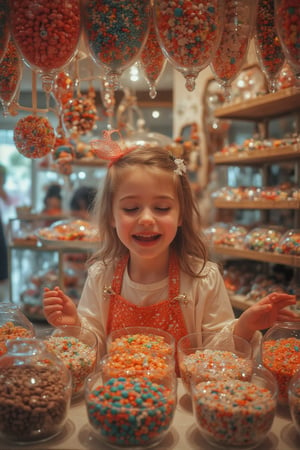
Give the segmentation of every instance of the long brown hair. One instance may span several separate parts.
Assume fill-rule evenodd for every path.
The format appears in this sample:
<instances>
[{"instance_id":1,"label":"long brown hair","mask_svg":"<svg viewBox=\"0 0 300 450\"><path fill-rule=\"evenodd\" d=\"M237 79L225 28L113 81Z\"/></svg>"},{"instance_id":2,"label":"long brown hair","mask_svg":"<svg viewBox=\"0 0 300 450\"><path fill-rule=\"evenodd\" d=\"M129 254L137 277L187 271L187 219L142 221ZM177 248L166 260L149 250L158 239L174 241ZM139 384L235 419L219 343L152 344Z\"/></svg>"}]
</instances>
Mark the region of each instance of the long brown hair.
<instances>
[{"instance_id":1,"label":"long brown hair","mask_svg":"<svg viewBox=\"0 0 300 450\"><path fill-rule=\"evenodd\" d=\"M157 147L139 147L122 156L119 160L114 162L107 172L103 186L99 187L95 201L93 215L99 229L99 232L102 243L101 248L91 258L90 263L96 260L102 260L105 262L122 256L128 252L128 250L119 239L115 229L112 225L114 195L123 179L124 169L132 168L137 165L145 167L150 170L154 171L162 176L167 173L172 175L180 207L181 226L178 227L177 233L170 247L175 251L178 256L182 270L194 277L199 276L204 266L207 259L207 250L201 229L201 218L197 203L193 193L188 179L185 173L179 174L175 173L177 166L174 161L175 159L165 148ZM195 272L195 265L192 264L190 256L194 256L203 262L200 272Z\"/></svg>"}]
</instances>

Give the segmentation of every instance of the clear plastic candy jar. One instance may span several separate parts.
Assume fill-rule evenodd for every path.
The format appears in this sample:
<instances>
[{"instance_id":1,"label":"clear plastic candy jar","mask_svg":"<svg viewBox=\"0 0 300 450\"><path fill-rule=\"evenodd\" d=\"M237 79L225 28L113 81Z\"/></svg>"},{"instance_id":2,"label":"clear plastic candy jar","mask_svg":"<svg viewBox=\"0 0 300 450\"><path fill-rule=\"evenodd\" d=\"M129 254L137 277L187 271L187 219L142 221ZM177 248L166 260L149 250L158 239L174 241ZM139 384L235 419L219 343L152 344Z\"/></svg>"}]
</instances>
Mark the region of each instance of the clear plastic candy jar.
<instances>
[{"instance_id":1,"label":"clear plastic candy jar","mask_svg":"<svg viewBox=\"0 0 300 450\"><path fill-rule=\"evenodd\" d=\"M0 436L7 440L18 443L27 443L46 440L58 434L64 426L70 406L71 392L71 378L70 374L62 362L47 350L42 340L34 339L19 339L7 341L7 353L0 358Z\"/></svg>"},{"instance_id":2,"label":"clear plastic candy jar","mask_svg":"<svg viewBox=\"0 0 300 450\"><path fill-rule=\"evenodd\" d=\"M300 434L300 366L299 368L293 376L290 382L288 390L289 406L290 412L292 419L294 425L298 433Z\"/></svg>"},{"instance_id":3,"label":"clear plastic candy jar","mask_svg":"<svg viewBox=\"0 0 300 450\"><path fill-rule=\"evenodd\" d=\"M176 376L155 382L158 377L154 372L151 376L118 376L107 379L100 370L87 379L85 393L85 400L89 423L99 438L107 444L116 448L124 448L137 449L148 448L158 444L165 436L171 426L175 412L177 401L177 385Z\"/></svg>"},{"instance_id":4,"label":"clear plastic candy jar","mask_svg":"<svg viewBox=\"0 0 300 450\"><path fill-rule=\"evenodd\" d=\"M262 252L274 252L282 235L283 230L278 227L257 227L248 232L244 240L244 245L246 249Z\"/></svg>"},{"instance_id":5,"label":"clear plastic candy jar","mask_svg":"<svg viewBox=\"0 0 300 450\"><path fill-rule=\"evenodd\" d=\"M247 374L246 378L220 378L213 380L200 381L193 378L191 386L194 416L202 436L211 444L220 448L235 448L239 449L254 448L264 440L271 428L275 417L278 390L275 378L267 369L260 365L253 364L253 369L251 375Z\"/></svg>"},{"instance_id":6,"label":"clear plastic candy jar","mask_svg":"<svg viewBox=\"0 0 300 450\"><path fill-rule=\"evenodd\" d=\"M300 256L300 229L291 229L284 233L279 242L277 248L276 246L276 251L277 253L293 255Z\"/></svg>"},{"instance_id":7,"label":"clear plastic candy jar","mask_svg":"<svg viewBox=\"0 0 300 450\"><path fill-rule=\"evenodd\" d=\"M263 338L261 352L263 365L273 374L277 381L279 389L278 398L278 402L283 405L288 405L288 387L292 378L300 366L300 322L278 322L267 331Z\"/></svg>"},{"instance_id":8,"label":"clear plastic candy jar","mask_svg":"<svg viewBox=\"0 0 300 450\"><path fill-rule=\"evenodd\" d=\"M24 314L18 306L11 303L4 303L0 305L0 356L6 353L6 341L13 339L20 338L30 338L35 336L35 332L33 324L29 320Z\"/></svg>"}]
</instances>

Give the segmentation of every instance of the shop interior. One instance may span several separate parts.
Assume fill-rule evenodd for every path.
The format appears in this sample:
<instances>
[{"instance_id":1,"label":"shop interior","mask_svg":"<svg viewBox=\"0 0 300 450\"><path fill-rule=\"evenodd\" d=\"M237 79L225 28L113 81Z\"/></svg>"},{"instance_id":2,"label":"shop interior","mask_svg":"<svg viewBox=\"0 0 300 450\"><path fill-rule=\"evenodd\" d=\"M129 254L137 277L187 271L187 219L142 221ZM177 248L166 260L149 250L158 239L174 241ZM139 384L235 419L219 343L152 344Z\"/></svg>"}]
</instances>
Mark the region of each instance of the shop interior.
<instances>
[{"instance_id":1,"label":"shop interior","mask_svg":"<svg viewBox=\"0 0 300 450\"><path fill-rule=\"evenodd\" d=\"M0 208L6 256L6 274L0 280L0 303L14 303L37 329L42 330L48 326L43 312L42 295L44 288L59 286L78 304L87 273L86 263L98 244L97 233L90 215L92 200L107 171L107 163L91 150L91 142L96 139L114 138L122 145L164 146L184 159L193 192L202 213L203 227L209 250L209 258L219 264L236 318L261 298L275 291L296 295L297 302L291 309L298 314L300 310L300 55L300 7L295 13L298 23L297 45L278 32L284 24L276 25L274 13L270 16L270 2L256 2L262 9L258 15L253 2L247 0L251 13L245 23L243 15L237 19L244 25L235 36L236 46L227 45L232 36L225 36L225 45L221 45L227 28L224 24L218 36L213 34L207 39L207 49L197 55L201 63L192 65L187 45L184 55L176 55L177 47L169 48L172 34L171 29L164 29L155 15L140 29L134 54L117 58L118 52L113 50L109 63L98 53L88 21L96 20L94 16L83 15L76 41L64 65L55 65L49 70L36 62L10 21L5 19L5 1L0 1L0 200ZM192 407L186 392L182 397L176 424L190 426L190 435L169 434L163 441L166 449L200 448L206 450L212 448L191 423ZM61 448L65 441L91 450L100 448L98 438L86 428L81 428L78 441L68 423L64 428L66 439L52 439L50 449ZM273 441L280 440L280 450L297 449L299 436L281 416L277 427L285 427L286 436L271 436L265 448L279 449ZM80 425L80 401L73 403L73 425L76 430ZM267 42L263 34L265 24L259 20L263 14L272 38ZM159 1L149 1L149 6L159 8ZM33 138L37 131L40 141Z\"/></svg>"}]
</instances>

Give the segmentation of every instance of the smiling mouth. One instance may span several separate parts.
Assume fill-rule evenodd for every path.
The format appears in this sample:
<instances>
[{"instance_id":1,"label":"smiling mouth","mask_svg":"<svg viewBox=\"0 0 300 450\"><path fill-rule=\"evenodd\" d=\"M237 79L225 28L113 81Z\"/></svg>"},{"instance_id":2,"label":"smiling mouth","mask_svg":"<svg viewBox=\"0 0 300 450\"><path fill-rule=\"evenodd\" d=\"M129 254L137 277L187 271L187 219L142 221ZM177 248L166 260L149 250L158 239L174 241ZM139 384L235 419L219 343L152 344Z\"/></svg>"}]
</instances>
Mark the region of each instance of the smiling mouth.
<instances>
[{"instance_id":1,"label":"smiling mouth","mask_svg":"<svg viewBox=\"0 0 300 450\"><path fill-rule=\"evenodd\" d=\"M139 241L145 242L149 242L154 241L159 239L161 235L160 234L157 234L153 235L133 235L133 238Z\"/></svg>"}]
</instances>

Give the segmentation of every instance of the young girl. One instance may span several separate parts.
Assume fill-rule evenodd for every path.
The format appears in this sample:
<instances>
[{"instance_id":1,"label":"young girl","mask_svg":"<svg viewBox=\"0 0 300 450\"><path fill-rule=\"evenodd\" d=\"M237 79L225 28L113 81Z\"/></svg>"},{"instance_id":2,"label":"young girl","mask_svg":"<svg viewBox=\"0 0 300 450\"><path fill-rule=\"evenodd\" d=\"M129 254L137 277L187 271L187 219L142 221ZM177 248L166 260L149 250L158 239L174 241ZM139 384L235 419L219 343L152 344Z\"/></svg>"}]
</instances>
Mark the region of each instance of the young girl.
<instances>
[{"instance_id":1,"label":"young girl","mask_svg":"<svg viewBox=\"0 0 300 450\"><path fill-rule=\"evenodd\" d=\"M295 296L279 293L269 295L246 310L239 319L235 319L229 298L220 272L216 264L208 261L205 241L201 235L200 215L191 190L183 160L174 158L165 148L146 148L140 147L112 155L104 185L96 196L95 211L102 241L102 248L94 255L78 307L58 287L53 290L45 289L43 301L45 317L52 326L69 325L80 325L91 329L98 335L100 355L106 353L106 337L113 330L131 326L149 326L164 329L173 335L177 341L186 333L210 331L219 333L221 340L227 334L235 334L250 341L254 347L259 344L260 333L255 330L268 328L277 320L293 320L297 316L284 308L295 303Z\"/></svg>"}]
</instances>

